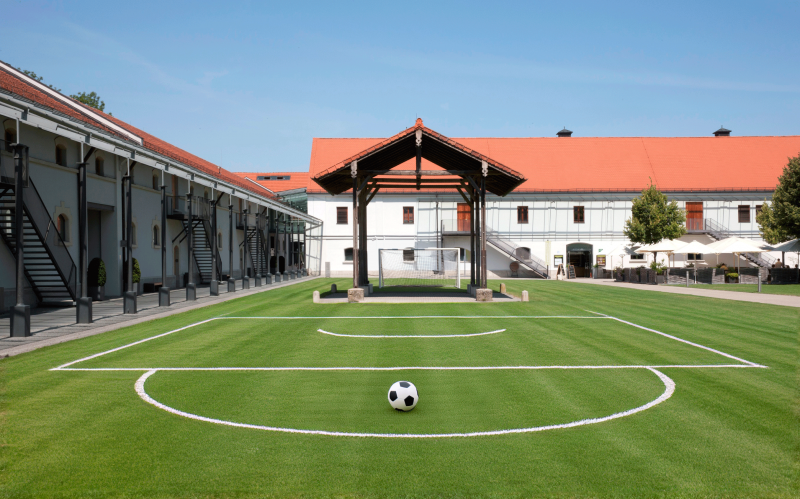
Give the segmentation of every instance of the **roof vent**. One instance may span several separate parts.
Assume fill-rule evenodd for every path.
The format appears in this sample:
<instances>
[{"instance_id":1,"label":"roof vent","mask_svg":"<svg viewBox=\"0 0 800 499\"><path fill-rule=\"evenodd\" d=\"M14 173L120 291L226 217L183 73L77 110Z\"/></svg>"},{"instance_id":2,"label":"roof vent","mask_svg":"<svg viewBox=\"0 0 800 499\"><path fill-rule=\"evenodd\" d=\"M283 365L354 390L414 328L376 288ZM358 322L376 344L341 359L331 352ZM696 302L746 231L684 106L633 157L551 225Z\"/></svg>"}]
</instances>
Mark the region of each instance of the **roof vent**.
<instances>
[{"instance_id":1,"label":"roof vent","mask_svg":"<svg viewBox=\"0 0 800 499\"><path fill-rule=\"evenodd\" d=\"M563 129L558 132L557 131L557 136L560 137L571 137L571 136L573 132L569 130L564 127Z\"/></svg>"},{"instance_id":2,"label":"roof vent","mask_svg":"<svg viewBox=\"0 0 800 499\"><path fill-rule=\"evenodd\" d=\"M720 137L721 136L730 136L731 130L725 128L721 126L718 130L714 132L714 136Z\"/></svg>"}]
</instances>

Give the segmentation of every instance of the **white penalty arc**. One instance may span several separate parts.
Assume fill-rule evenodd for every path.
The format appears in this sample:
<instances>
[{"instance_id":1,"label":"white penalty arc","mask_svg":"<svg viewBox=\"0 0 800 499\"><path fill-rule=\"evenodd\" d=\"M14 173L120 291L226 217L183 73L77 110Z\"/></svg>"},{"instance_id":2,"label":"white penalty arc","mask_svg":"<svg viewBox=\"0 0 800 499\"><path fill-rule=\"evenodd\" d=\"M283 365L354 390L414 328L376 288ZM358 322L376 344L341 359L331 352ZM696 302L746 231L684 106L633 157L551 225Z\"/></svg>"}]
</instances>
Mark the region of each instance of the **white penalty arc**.
<instances>
[{"instance_id":1,"label":"white penalty arc","mask_svg":"<svg viewBox=\"0 0 800 499\"><path fill-rule=\"evenodd\" d=\"M317 331L324 334L338 337L359 338L436 338L456 338L471 337L489 335L500 333L506 331L506 329L501 329L493 331L487 332L467 334L439 335L355 335L334 333L319 329Z\"/></svg>"},{"instance_id":2,"label":"white penalty arc","mask_svg":"<svg viewBox=\"0 0 800 499\"><path fill-rule=\"evenodd\" d=\"M558 429L563 429L600 423L632 415L651 408L669 399L675 391L675 382L663 373L651 367L643 367L655 374L665 386L664 392L657 398L641 406L625 411L612 414L604 417L584 419L567 423L523 428L519 428L477 432L451 433L412 434L392 433L366 433L300 429L248 424L205 417L176 409L161 403L149 396L145 390L145 383L149 377L159 371L155 369L148 370L136 381L135 386L136 393L146 402L158 408L173 414L195 420L227 426L266 431L300 434L342 437L405 438L418 439L439 438L475 437L537 432Z\"/></svg>"}]
</instances>

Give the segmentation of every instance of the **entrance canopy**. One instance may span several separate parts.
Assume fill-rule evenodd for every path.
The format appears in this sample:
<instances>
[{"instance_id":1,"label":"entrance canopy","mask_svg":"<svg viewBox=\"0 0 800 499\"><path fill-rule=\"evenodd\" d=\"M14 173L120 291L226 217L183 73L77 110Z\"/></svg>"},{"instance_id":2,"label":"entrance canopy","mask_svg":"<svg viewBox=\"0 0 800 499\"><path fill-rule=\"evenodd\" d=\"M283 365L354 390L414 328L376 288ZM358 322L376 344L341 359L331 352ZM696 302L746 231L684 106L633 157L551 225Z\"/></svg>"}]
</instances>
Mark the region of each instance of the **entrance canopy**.
<instances>
[{"instance_id":1,"label":"entrance canopy","mask_svg":"<svg viewBox=\"0 0 800 499\"><path fill-rule=\"evenodd\" d=\"M424 126L421 118L417 119L415 125L351 157L345 159L316 175L313 180L330 194L341 194L353 187L353 179L356 175L362 179L371 178L375 187L412 189L457 187L469 184L468 177L486 177L485 190L499 196L504 196L527 180L524 176L510 168ZM392 170L416 157L416 170ZM442 170L421 170L421 162L423 158L439 166ZM404 176L413 178L400 178Z\"/></svg>"}]
</instances>

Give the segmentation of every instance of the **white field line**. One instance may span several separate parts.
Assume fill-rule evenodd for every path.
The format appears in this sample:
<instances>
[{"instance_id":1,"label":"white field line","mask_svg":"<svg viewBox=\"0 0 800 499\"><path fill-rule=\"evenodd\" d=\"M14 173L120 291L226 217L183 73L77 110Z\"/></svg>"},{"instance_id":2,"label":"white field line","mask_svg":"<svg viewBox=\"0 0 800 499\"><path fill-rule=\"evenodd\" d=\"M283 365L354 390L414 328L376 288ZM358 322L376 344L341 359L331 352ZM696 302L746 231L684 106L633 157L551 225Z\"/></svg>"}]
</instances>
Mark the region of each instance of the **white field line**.
<instances>
[{"instance_id":1,"label":"white field line","mask_svg":"<svg viewBox=\"0 0 800 499\"><path fill-rule=\"evenodd\" d=\"M747 364L753 367L767 368L765 366L754 363L706 346L683 339L672 335L649 328L609 315L596 312L588 311L588 312L597 314L600 316L612 319L625 324L654 333L695 347L709 351L734 360Z\"/></svg>"},{"instance_id":2,"label":"white field line","mask_svg":"<svg viewBox=\"0 0 800 499\"><path fill-rule=\"evenodd\" d=\"M212 318L206 320L191 324L183 327L150 337L137 341L112 349L85 357L59 366L49 370L61 370L71 365L81 362L89 360L111 353L155 339L163 337L173 333L188 329L195 326L215 320L217 318Z\"/></svg>"},{"instance_id":3,"label":"white field line","mask_svg":"<svg viewBox=\"0 0 800 499\"><path fill-rule=\"evenodd\" d=\"M360 367L356 366L340 367L133 367L127 368L115 367L50 369L52 370L75 371L228 371L408 371L415 370L430 371L434 370L469 371L500 370L563 370L584 369L588 370L597 369L647 369L694 368L767 368L766 366L741 364L676 365L583 365L569 366L565 365L515 366L406 366L384 367Z\"/></svg>"},{"instance_id":4,"label":"white field line","mask_svg":"<svg viewBox=\"0 0 800 499\"><path fill-rule=\"evenodd\" d=\"M338 337L361 338L447 338L468 337L488 335L495 334L506 331L506 329L501 329L493 331L480 333L468 334L444 335L354 335L333 333L319 329L317 331L324 334Z\"/></svg>"},{"instance_id":5,"label":"white field line","mask_svg":"<svg viewBox=\"0 0 800 499\"><path fill-rule=\"evenodd\" d=\"M197 415L178 410L156 401L146 393L144 386L147 379L158 371L149 369L136 381L135 386L136 393L146 402L156 407L176 415L200 421L234 427L289 433L332 436L358 437L395 438L433 438L489 436L522 433L527 433L558 429L569 428L599 423L632 415L658 405L671 397L675 390L675 384L673 380L659 371L650 367L646 368L657 375L665 386L665 390L659 397L648 403L630 410L612 414L604 417L585 419L562 424L532 427L479 432L451 433L425 434L373 433L338 432L332 431L299 429L247 424L215 419Z\"/></svg>"}]
</instances>

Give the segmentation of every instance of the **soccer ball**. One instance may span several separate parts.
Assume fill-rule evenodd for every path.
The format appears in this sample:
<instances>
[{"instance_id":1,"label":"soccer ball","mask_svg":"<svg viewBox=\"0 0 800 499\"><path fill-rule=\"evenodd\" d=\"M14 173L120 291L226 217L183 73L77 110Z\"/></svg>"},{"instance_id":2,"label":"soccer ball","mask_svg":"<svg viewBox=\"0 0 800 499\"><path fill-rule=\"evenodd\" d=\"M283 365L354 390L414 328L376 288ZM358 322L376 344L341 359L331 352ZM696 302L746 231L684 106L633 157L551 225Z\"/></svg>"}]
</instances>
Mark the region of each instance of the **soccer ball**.
<instances>
[{"instance_id":1,"label":"soccer ball","mask_svg":"<svg viewBox=\"0 0 800 499\"><path fill-rule=\"evenodd\" d=\"M398 381L391 386L388 395L388 399L392 407L397 410L405 412L413 410L419 399L417 390L414 384L407 381Z\"/></svg>"}]
</instances>

